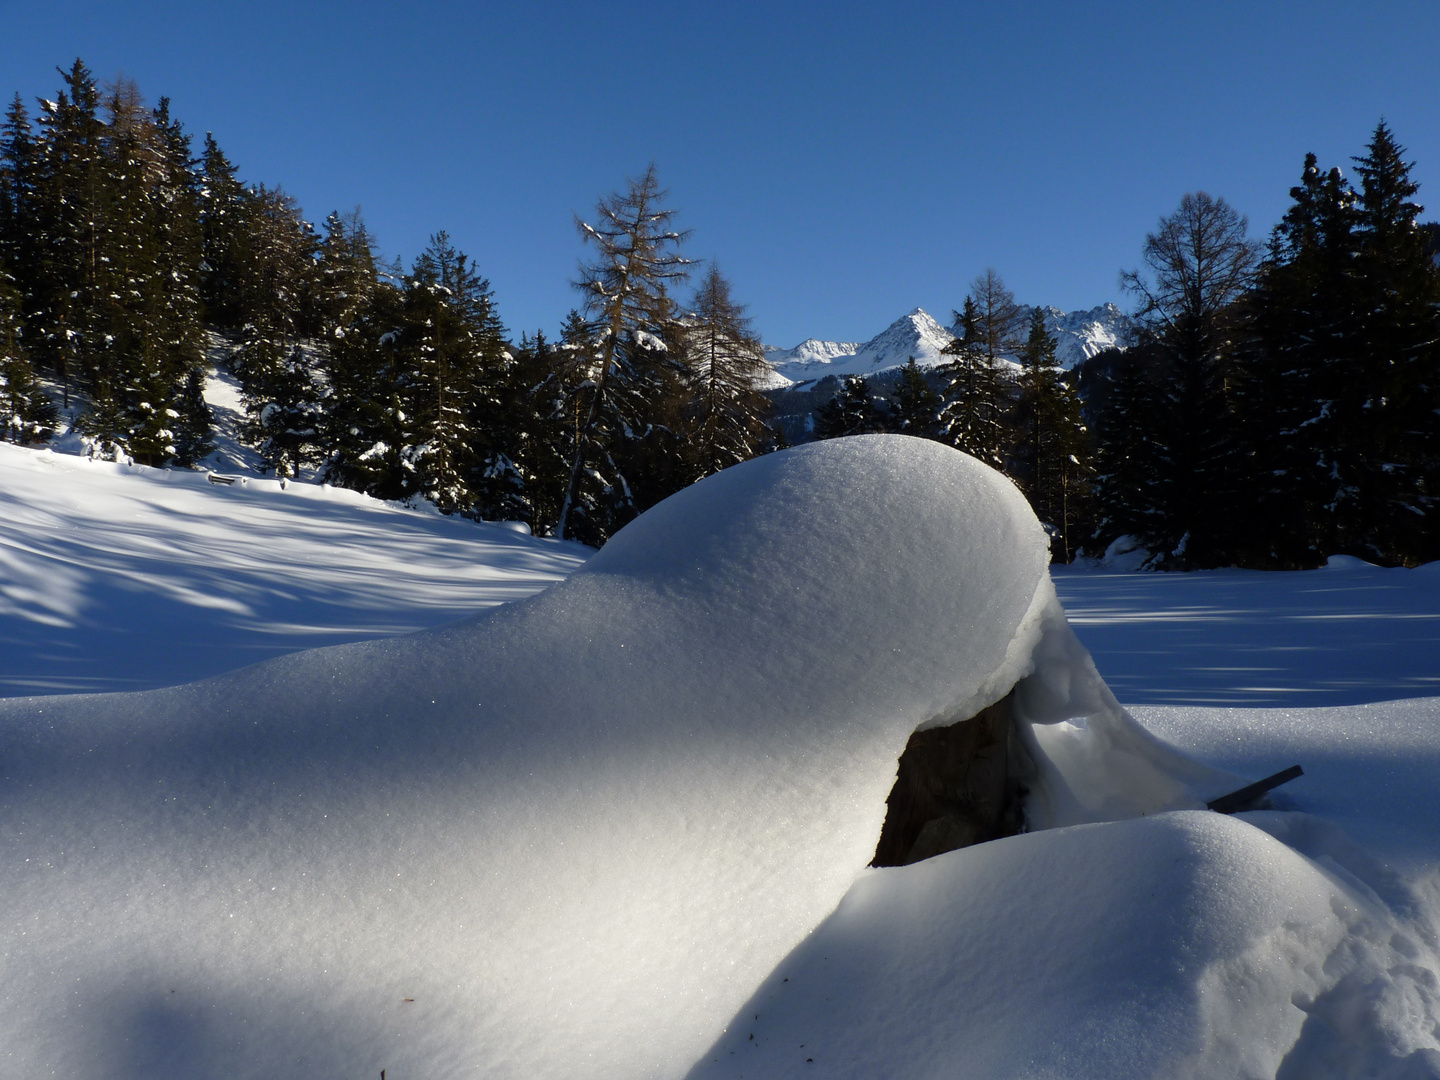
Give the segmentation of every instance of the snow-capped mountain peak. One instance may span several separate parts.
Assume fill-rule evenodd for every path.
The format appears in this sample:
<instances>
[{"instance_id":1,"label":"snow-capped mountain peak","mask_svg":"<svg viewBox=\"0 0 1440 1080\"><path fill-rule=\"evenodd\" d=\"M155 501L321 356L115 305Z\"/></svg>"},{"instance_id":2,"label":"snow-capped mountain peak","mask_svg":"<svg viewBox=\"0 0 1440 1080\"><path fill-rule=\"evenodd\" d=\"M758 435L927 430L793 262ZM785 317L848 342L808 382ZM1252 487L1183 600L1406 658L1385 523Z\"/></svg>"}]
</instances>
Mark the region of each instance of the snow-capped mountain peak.
<instances>
[{"instance_id":1,"label":"snow-capped mountain peak","mask_svg":"<svg viewBox=\"0 0 1440 1080\"><path fill-rule=\"evenodd\" d=\"M919 306L863 344L811 338L789 350L765 346L765 357L773 372L762 388L773 389L807 384L828 376L869 376L904 365L912 356L921 367L933 367L947 362L942 350L957 337L956 327L945 328ZM1056 361L1066 370L1107 348L1133 346L1136 335L1135 323L1111 302L1090 309L1070 312L1044 306L1047 329L1057 338Z\"/></svg>"},{"instance_id":2,"label":"snow-capped mountain peak","mask_svg":"<svg viewBox=\"0 0 1440 1080\"><path fill-rule=\"evenodd\" d=\"M778 376L774 385L801 384L828 376L870 375L904 365L912 356L920 366L931 367L943 363L942 350L956 336L918 306L864 344L847 343L810 339L791 350L766 349L766 357Z\"/></svg>"}]
</instances>

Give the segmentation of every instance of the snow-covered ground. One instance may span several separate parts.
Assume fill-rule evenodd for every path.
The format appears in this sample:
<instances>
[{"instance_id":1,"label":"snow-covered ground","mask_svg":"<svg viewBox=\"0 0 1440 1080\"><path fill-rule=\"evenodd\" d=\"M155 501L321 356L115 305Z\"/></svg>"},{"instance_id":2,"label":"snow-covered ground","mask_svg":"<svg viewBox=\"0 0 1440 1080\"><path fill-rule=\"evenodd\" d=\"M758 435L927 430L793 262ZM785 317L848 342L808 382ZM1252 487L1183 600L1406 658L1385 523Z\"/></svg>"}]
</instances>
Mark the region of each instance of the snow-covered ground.
<instances>
[{"instance_id":1,"label":"snow-covered ground","mask_svg":"<svg viewBox=\"0 0 1440 1080\"><path fill-rule=\"evenodd\" d=\"M0 447L0 592L7 678L65 689L124 686L142 656L152 685L208 673L194 653L251 660L313 643L445 622L433 630L293 655L178 690L0 701L0 1057L15 1074L93 1078L443 1076L1440 1078L1440 697L1440 567L1387 571L1343 560L1310 574L1121 574L1070 568L1052 575L1076 630L1142 728L1111 697L1053 603L1043 534L1009 484L947 449L893 436L802 446L725 472L662 504L580 567L585 551L302 485L236 485ZM961 718L1021 677L1015 706L1032 754L1031 832L898 868L866 869L909 732ZM1266 810L1225 817L1201 809L1206 798L1296 762L1306 769ZM538 596L452 623L461 612L538 591Z\"/></svg>"},{"instance_id":2,"label":"snow-covered ground","mask_svg":"<svg viewBox=\"0 0 1440 1080\"><path fill-rule=\"evenodd\" d=\"M1125 704L1303 707L1355 704L1440 694L1440 562L1413 570L1379 568L1339 555L1321 570L1297 573L1227 570L1178 574L1109 572L1077 566L1053 568L1052 574L1071 623L1096 660L1109 685Z\"/></svg>"},{"instance_id":3,"label":"snow-covered ground","mask_svg":"<svg viewBox=\"0 0 1440 1080\"><path fill-rule=\"evenodd\" d=\"M591 552L586 547L533 538L504 525L484 525L379 502L352 491L245 475L230 486L211 484L203 472L152 469L0 444L0 696L146 689L186 682L301 649L422 629L537 592L575 569Z\"/></svg>"}]
</instances>

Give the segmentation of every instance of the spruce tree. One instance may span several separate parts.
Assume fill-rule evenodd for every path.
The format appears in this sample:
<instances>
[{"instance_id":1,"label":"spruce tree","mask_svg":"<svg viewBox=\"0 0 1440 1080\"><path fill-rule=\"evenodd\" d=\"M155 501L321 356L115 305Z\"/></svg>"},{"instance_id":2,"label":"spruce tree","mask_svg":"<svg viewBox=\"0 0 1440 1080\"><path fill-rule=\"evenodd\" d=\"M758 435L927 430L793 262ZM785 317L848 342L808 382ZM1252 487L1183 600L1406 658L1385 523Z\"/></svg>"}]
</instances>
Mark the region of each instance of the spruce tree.
<instances>
[{"instance_id":1,"label":"spruce tree","mask_svg":"<svg viewBox=\"0 0 1440 1080\"><path fill-rule=\"evenodd\" d=\"M579 403L563 373L567 367L560 359L569 327L587 325L578 312L571 311L560 344L552 344L540 330L532 337L524 334L515 355L511 381L515 389L515 413L519 421L514 430L515 463L523 484L524 501L515 516L527 522L535 535L544 535L555 528L568 479L573 447L573 432L579 418L570 415L566 406Z\"/></svg>"},{"instance_id":2,"label":"spruce tree","mask_svg":"<svg viewBox=\"0 0 1440 1080\"><path fill-rule=\"evenodd\" d=\"M885 428L884 416L873 401L868 381L862 376L847 376L837 394L816 411L814 430L816 440L882 432Z\"/></svg>"},{"instance_id":3,"label":"spruce tree","mask_svg":"<svg viewBox=\"0 0 1440 1080\"><path fill-rule=\"evenodd\" d=\"M368 304L353 313L348 322L333 329L328 345L327 375L332 394L325 418L327 455L321 474L329 482L394 502L414 495L413 474L405 469L404 451L408 441L406 396L410 379L400 346L405 320L403 292L387 280L377 284Z\"/></svg>"},{"instance_id":4,"label":"spruce tree","mask_svg":"<svg viewBox=\"0 0 1440 1080\"><path fill-rule=\"evenodd\" d=\"M262 186L246 191L244 216L250 253L236 286L237 309L243 321L239 346L231 360L247 409L246 437L261 450L267 466L281 476L292 476L324 455L318 439L323 425L324 387L318 350L304 345L318 326L316 288L318 243L311 226L302 217L294 201L280 190Z\"/></svg>"},{"instance_id":5,"label":"spruce tree","mask_svg":"<svg viewBox=\"0 0 1440 1080\"><path fill-rule=\"evenodd\" d=\"M1093 533L1098 551L1103 551L1114 541L1128 535L1140 546L1161 554L1170 535L1165 518L1167 478L1173 474L1160 406L1168 361L1153 338L1127 350L1109 349L1086 361L1088 394L1087 407L1091 430L1095 433L1094 513L1096 520Z\"/></svg>"},{"instance_id":6,"label":"spruce tree","mask_svg":"<svg viewBox=\"0 0 1440 1080\"><path fill-rule=\"evenodd\" d=\"M1056 542L1055 555L1059 561L1070 562L1086 518L1091 469L1089 436L1082 418L1079 398L1055 362L1056 340L1047 328L1043 308L1033 308L1027 341L1020 355L1023 367L1016 407L1016 439L1012 473L1040 520L1049 527Z\"/></svg>"},{"instance_id":7,"label":"spruce tree","mask_svg":"<svg viewBox=\"0 0 1440 1080\"><path fill-rule=\"evenodd\" d=\"M35 216L32 231L37 251L26 318L31 331L31 352L62 381L65 409L69 408L72 383L99 375L107 385L114 379L97 369L97 354L104 344L97 276L101 270L100 231L106 215L102 121L99 116L100 92L90 71L78 58L68 72L60 71L66 87L52 100L42 101L36 149Z\"/></svg>"},{"instance_id":8,"label":"spruce tree","mask_svg":"<svg viewBox=\"0 0 1440 1080\"><path fill-rule=\"evenodd\" d=\"M457 250L443 231L435 235L407 278L403 303L402 361L411 375L407 388L410 428L409 452L418 492L446 513L503 516L522 485L502 438L508 416L503 394L510 360L487 280L479 275L472 260Z\"/></svg>"},{"instance_id":9,"label":"spruce tree","mask_svg":"<svg viewBox=\"0 0 1440 1080\"><path fill-rule=\"evenodd\" d=\"M358 207L345 215L333 211L324 222L325 234L319 245L317 290L322 322L321 334L327 340L335 336L335 330L351 323L370 303L378 284L378 272L374 243Z\"/></svg>"},{"instance_id":10,"label":"spruce tree","mask_svg":"<svg viewBox=\"0 0 1440 1080\"><path fill-rule=\"evenodd\" d=\"M912 355L900 369L885 425L889 431L929 439L938 439L940 435L942 400Z\"/></svg>"},{"instance_id":11,"label":"spruce tree","mask_svg":"<svg viewBox=\"0 0 1440 1080\"><path fill-rule=\"evenodd\" d=\"M1387 563L1416 563L1440 555L1440 406L1440 272L1428 255L1417 220L1423 208L1412 200L1418 189L1403 151L1382 119L1377 126L1364 156L1354 160L1360 184L1356 205L1357 353L1360 363L1352 373L1360 415L1354 495L1339 507L1340 526L1352 549Z\"/></svg>"},{"instance_id":12,"label":"spruce tree","mask_svg":"<svg viewBox=\"0 0 1440 1080\"><path fill-rule=\"evenodd\" d=\"M951 359L940 369L944 380L943 401L938 422L940 440L995 468L1002 468L1006 458L1008 440L1004 418L1008 402L1008 386L997 361L989 354L993 344L981 331L979 309L973 296L967 296L962 311L955 315L959 335L944 347L943 354Z\"/></svg>"},{"instance_id":13,"label":"spruce tree","mask_svg":"<svg viewBox=\"0 0 1440 1080\"><path fill-rule=\"evenodd\" d=\"M200 164L200 202L202 257L201 293L207 320L222 331L238 331L245 321L244 283L253 245L248 219L251 204L244 187L238 179L236 169L221 149L211 133L207 132Z\"/></svg>"},{"instance_id":14,"label":"spruce tree","mask_svg":"<svg viewBox=\"0 0 1440 1080\"><path fill-rule=\"evenodd\" d=\"M22 295L4 261L0 258L0 438L23 444L43 441L53 436L58 412L36 377L23 344Z\"/></svg>"},{"instance_id":15,"label":"spruce tree","mask_svg":"<svg viewBox=\"0 0 1440 1080\"><path fill-rule=\"evenodd\" d=\"M1245 503L1251 509L1257 532L1248 557L1258 564L1285 568L1315 566L1340 546L1337 512L1356 472L1349 459L1358 416L1347 404L1358 343L1353 324L1358 298L1356 287L1355 195L1337 168L1322 174L1312 153L1305 158L1300 184L1291 189L1292 204L1275 230L1251 301L1253 341L1242 405L1246 437L1255 452Z\"/></svg>"},{"instance_id":16,"label":"spruce tree","mask_svg":"<svg viewBox=\"0 0 1440 1080\"><path fill-rule=\"evenodd\" d=\"M8 109L0 129L0 264L7 265L16 281L33 282L38 274L38 249L36 241L38 214L36 185L38 173L37 152L27 110L18 92Z\"/></svg>"}]
</instances>

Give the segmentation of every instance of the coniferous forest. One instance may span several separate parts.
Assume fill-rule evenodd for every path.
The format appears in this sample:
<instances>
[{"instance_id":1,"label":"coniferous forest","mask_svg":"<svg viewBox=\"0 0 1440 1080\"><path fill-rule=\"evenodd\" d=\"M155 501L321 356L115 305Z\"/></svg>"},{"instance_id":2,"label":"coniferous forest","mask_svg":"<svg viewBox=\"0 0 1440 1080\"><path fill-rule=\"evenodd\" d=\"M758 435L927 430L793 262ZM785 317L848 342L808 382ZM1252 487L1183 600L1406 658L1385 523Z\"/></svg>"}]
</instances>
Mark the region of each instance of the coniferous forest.
<instances>
[{"instance_id":1,"label":"coniferous forest","mask_svg":"<svg viewBox=\"0 0 1440 1080\"><path fill-rule=\"evenodd\" d=\"M13 442L44 443L69 411L95 453L188 468L213 449L203 382L217 358L238 380L247 413L244 436L278 477L304 473L388 500L427 500L448 514L527 521L533 530L598 545L635 515L696 479L784 443L770 399L755 388L767 365L745 309L716 265L694 266L653 166L577 221L583 248L577 302L557 338L506 331L479 265L439 230L409 268L385 263L359 212L331 213L317 232L283 190L247 184L210 134L197 145L163 99L148 108L134 84L101 85L78 59L32 114L17 93L0 129L0 425ZM824 388L802 430L819 438L889 430L947 442L1009 473L1053 532L1056 558L1143 547L1153 567L1310 567L1339 552L1394 566L1440 559L1440 247L1435 226L1424 224L1403 148L1382 121L1354 163L1354 179L1307 156L1284 217L1262 244L1225 199L1193 192L1143 240L1140 268L1121 274L1142 330L1139 342L1062 371L1040 309L1021 306L992 269L976 278L955 317L957 336L940 368L916 366Z\"/></svg>"}]
</instances>

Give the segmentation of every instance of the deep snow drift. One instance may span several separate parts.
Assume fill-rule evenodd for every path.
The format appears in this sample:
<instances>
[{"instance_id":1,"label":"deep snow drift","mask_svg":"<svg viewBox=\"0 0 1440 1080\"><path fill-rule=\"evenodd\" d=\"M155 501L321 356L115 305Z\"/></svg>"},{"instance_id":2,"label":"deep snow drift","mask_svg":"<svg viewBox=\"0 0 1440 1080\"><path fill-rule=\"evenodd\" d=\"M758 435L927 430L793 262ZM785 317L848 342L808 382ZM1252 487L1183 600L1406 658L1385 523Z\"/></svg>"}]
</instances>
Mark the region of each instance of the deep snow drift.
<instances>
[{"instance_id":1,"label":"deep snow drift","mask_svg":"<svg viewBox=\"0 0 1440 1080\"><path fill-rule=\"evenodd\" d=\"M0 1049L14 1073L76 1077L469 1076L857 1076L1318 1076L1433 1075L1436 1045L1435 859L1394 830L1387 867L1325 820L1289 811L1224 818L1194 810L1237 778L1187 759L1135 726L1102 684L1052 598L1043 533L1010 483L952 450L896 436L809 445L742 465L683 492L634 523L569 579L538 596L423 634L297 654L200 684L140 694L0 701L0 827L4 834ZM868 870L899 753L913 729L965 717L1019 680L1015 705L1036 758L1031 823L1062 826L887 870ZM1253 776L1286 764L1307 716L1302 712L1273 739L1212 762ZM1440 747L1430 701L1390 746ZM1406 809L1405 795L1356 810L1355 825ZM1176 710L1167 731L1182 744L1198 710ZM1242 716L1215 745L1238 747ZM1297 784L1292 809L1315 795Z\"/></svg>"}]
</instances>

